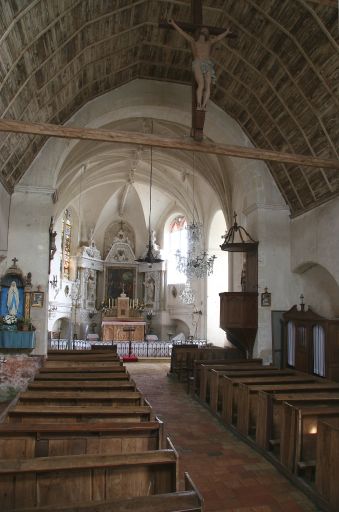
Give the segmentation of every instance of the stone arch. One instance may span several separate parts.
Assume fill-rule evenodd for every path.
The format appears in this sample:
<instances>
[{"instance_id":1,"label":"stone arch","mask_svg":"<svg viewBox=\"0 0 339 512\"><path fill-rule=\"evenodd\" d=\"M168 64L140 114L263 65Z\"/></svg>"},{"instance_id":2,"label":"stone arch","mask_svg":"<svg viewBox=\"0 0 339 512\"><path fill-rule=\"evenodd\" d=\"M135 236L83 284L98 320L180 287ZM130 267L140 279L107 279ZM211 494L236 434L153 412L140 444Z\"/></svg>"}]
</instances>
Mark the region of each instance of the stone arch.
<instances>
[{"instance_id":1,"label":"stone arch","mask_svg":"<svg viewBox=\"0 0 339 512\"><path fill-rule=\"evenodd\" d=\"M297 266L293 271L299 276L300 291L304 296L305 303L311 307L319 314L328 318L339 317L339 285L331 273L323 266L312 261L305 261Z\"/></svg>"}]
</instances>

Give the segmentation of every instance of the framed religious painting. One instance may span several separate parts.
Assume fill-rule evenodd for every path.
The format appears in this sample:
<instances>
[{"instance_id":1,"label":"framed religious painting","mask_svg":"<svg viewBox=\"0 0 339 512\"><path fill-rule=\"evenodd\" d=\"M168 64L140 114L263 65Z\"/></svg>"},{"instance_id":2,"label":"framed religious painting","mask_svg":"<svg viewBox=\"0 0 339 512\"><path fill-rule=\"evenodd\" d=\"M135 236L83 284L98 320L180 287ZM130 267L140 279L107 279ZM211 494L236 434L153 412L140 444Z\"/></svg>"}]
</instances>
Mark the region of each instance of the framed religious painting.
<instances>
[{"instance_id":1,"label":"framed religious painting","mask_svg":"<svg viewBox=\"0 0 339 512\"><path fill-rule=\"evenodd\" d=\"M32 292L31 295L31 307L36 307L41 308L43 307L44 299L44 292L43 292L37 291L39 292Z\"/></svg>"},{"instance_id":2,"label":"framed religious painting","mask_svg":"<svg viewBox=\"0 0 339 512\"><path fill-rule=\"evenodd\" d=\"M261 306L264 307L270 307L271 305L271 293L269 293L267 287L265 287L264 291L261 295Z\"/></svg>"},{"instance_id":3,"label":"framed religious painting","mask_svg":"<svg viewBox=\"0 0 339 512\"><path fill-rule=\"evenodd\" d=\"M135 295L136 285L136 267L106 267L106 298L110 298L115 299L119 297L123 292L129 298L133 299Z\"/></svg>"}]
</instances>

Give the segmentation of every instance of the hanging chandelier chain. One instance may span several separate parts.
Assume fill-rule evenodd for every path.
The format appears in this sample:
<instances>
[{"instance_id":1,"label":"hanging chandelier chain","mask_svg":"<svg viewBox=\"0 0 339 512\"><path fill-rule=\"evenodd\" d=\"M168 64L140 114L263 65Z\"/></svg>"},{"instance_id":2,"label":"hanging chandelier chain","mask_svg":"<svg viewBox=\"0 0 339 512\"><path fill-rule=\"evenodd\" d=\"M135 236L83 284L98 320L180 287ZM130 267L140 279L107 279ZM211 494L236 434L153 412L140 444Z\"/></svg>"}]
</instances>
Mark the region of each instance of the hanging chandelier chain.
<instances>
[{"instance_id":1,"label":"hanging chandelier chain","mask_svg":"<svg viewBox=\"0 0 339 512\"><path fill-rule=\"evenodd\" d=\"M150 181L149 200L149 236L151 233L151 220L152 200L152 191L153 171L153 148L151 145L150 164Z\"/></svg>"}]
</instances>

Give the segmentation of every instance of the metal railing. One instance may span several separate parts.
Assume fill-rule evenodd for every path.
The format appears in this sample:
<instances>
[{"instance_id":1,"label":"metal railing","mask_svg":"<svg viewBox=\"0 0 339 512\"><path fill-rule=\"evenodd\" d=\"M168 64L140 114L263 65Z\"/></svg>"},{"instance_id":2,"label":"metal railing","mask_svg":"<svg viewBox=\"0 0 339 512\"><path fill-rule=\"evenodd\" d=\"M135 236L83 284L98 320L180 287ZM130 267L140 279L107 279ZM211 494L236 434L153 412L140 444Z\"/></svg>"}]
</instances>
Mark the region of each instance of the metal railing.
<instances>
[{"instance_id":1,"label":"metal railing","mask_svg":"<svg viewBox=\"0 0 339 512\"><path fill-rule=\"evenodd\" d=\"M52 339L49 341L48 348L51 350L91 350L92 346L105 346L113 345L117 347L117 354L121 357L129 354L129 349L130 341L115 341L93 342L85 340ZM138 357L171 357L173 343L166 341L142 341L140 342L131 342L131 353Z\"/></svg>"}]
</instances>

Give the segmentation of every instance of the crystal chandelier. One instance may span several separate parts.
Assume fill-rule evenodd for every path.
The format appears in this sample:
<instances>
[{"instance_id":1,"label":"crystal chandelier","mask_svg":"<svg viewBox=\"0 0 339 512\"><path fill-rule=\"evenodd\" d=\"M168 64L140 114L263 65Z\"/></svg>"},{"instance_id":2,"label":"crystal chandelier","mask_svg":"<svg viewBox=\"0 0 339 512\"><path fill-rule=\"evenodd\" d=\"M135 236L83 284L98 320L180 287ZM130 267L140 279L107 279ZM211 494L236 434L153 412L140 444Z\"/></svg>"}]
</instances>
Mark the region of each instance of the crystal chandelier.
<instances>
[{"instance_id":1,"label":"crystal chandelier","mask_svg":"<svg viewBox=\"0 0 339 512\"><path fill-rule=\"evenodd\" d=\"M205 250L201 250L202 236L202 224L196 222L194 216L195 212L194 189L194 152L193 154L193 220L191 224L188 224L186 228L187 232L187 256L183 256L178 249L176 253L177 265L177 271L186 275L188 279L195 278L205 278L213 273L214 260L216 259L216 255L209 256Z\"/></svg>"},{"instance_id":2,"label":"crystal chandelier","mask_svg":"<svg viewBox=\"0 0 339 512\"><path fill-rule=\"evenodd\" d=\"M214 261L217 257L215 255L209 256L207 252L203 251L197 254L189 251L188 250L187 257L181 255L179 249L176 253L177 263L177 270L182 273L186 275L188 279L195 278L203 278L209 276L213 273L213 269Z\"/></svg>"}]
</instances>

